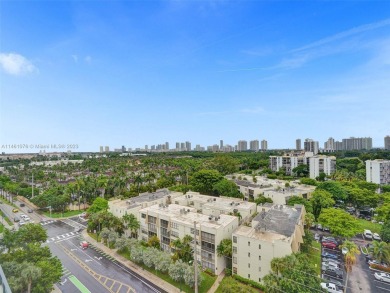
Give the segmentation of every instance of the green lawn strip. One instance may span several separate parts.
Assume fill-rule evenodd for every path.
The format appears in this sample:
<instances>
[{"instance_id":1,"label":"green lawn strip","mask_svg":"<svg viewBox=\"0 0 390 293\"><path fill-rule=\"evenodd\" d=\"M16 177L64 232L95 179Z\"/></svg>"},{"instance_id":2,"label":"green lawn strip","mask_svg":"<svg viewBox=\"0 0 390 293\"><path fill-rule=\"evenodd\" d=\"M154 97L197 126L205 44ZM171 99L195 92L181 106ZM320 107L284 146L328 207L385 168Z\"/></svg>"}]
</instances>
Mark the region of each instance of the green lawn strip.
<instances>
[{"instance_id":1,"label":"green lawn strip","mask_svg":"<svg viewBox=\"0 0 390 293\"><path fill-rule=\"evenodd\" d=\"M11 227L13 224L13 222L4 214L2 210L0 210L0 216L2 216Z\"/></svg>"},{"instance_id":2,"label":"green lawn strip","mask_svg":"<svg viewBox=\"0 0 390 293\"><path fill-rule=\"evenodd\" d=\"M372 233L376 233L380 234L381 228L382 230L382 225L377 223L373 223L373 222L362 219L358 219L358 221L361 227L361 232L362 234L365 229L371 230Z\"/></svg>"},{"instance_id":3,"label":"green lawn strip","mask_svg":"<svg viewBox=\"0 0 390 293\"><path fill-rule=\"evenodd\" d=\"M91 293L76 277L72 275L72 276L69 277L69 280L81 291L79 292L86 293Z\"/></svg>"},{"instance_id":4,"label":"green lawn strip","mask_svg":"<svg viewBox=\"0 0 390 293\"><path fill-rule=\"evenodd\" d=\"M0 201L6 204L13 206L15 208L19 208L13 203L12 203L9 201L1 197L0 196Z\"/></svg>"},{"instance_id":5,"label":"green lawn strip","mask_svg":"<svg viewBox=\"0 0 390 293\"><path fill-rule=\"evenodd\" d=\"M4 230L4 227L0 222L0 232L1 234Z\"/></svg>"},{"instance_id":6,"label":"green lawn strip","mask_svg":"<svg viewBox=\"0 0 390 293\"><path fill-rule=\"evenodd\" d=\"M69 217L73 216L78 215L84 212L84 210L79 211L77 210L73 211L67 211L63 213L52 212L51 214L51 218L62 218ZM50 212L46 211L43 212L43 213L46 217L50 218Z\"/></svg>"},{"instance_id":7,"label":"green lawn strip","mask_svg":"<svg viewBox=\"0 0 390 293\"><path fill-rule=\"evenodd\" d=\"M256 293L261 292L261 291L250 286L242 283L232 277L224 277L219 286L215 292L216 293L222 293L226 292L226 289L232 290L228 292L231 292L235 289L237 292Z\"/></svg>"},{"instance_id":8,"label":"green lawn strip","mask_svg":"<svg viewBox=\"0 0 390 293\"><path fill-rule=\"evenodd\" d=\"M321 273L321 247L320 243L314 242L313 240L312 244L312 248L311 246L309 253L307 254L310 262L313 266L314 267L317 274L320 275Z\"/></svg>"}]
</instances>

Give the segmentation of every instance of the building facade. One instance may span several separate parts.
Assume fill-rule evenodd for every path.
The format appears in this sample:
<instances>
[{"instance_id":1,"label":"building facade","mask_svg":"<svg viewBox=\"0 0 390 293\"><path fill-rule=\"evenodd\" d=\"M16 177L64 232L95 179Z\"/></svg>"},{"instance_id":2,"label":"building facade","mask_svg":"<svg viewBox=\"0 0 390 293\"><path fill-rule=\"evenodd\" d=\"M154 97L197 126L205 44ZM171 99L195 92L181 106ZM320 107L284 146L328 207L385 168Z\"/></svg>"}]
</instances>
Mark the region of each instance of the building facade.
<instances>
[{"instance_id":1,"label":"building facade","mask_svg":"<svg viewBox=\"0 0 390 293\"><path fill-rule=\"evenodd\" d=\"M268 144L267 140L262 140L261 143L261 150L264 151L268 149Z\"/></svg>"},{"instance_id":2,"label":"building facade","mask_svg":"<svg viewBox=\"0 0 390 293\"><path fill-rule=\"evenodd\" d=\"M234 231L232 235L232 245L233 249L232 260L232 273L257 282L262 282L263 278L271 272L271 262L274 257L283 257L300 251L300 246L303 242L305 209L303 205L296 205L292 207L281 205L264 204L263 206L258 206L259 213L252 221L251 227L245 226L241 226Z\"/></svg>"},{"instance_id":3,"label":"building facade","mask_svg":"<svg viewBox=\"0 0 390 293\"><path fill-rule=\"evenodd\" d=\"M366 163L366 181L378 184L385 185L390 184L390 160L381 160L377 159L379 160L367 160Z\"/></svg>"},{"instance_id":4,"label":"building facade","mask_svg":"<svg viewBox=\"0 0 390 293\"><path fill-rule=\"evenodd\" d=\"M384 149L386 150L390 150L390 136L386 136L384 139Z\"/></svg>"},{"instance_id":5,"label":"building facade","mask_svg":"<svg viewBox=\"0 0 390 293\"><path fill-rule=\"evenodd\" d=\"M296 150L301 150L302 149L301 144L301 139L296 139Z\"/></svg>"},{"instance_id":6,"label":"building facade","mask_svg":"<svg viewBox=\"0 0 390 293\"><path fill-rule=\"evenodd\" d=\"M314 155L318 154L319 149L319 145L318 141L315 141L311 139L305 139L304 146L305 153L306 152L312 152Z\"/></svg>"},{"instance_id":7,"label":"building facade","mask_svg":"<svg viewBox=\"0 0 390 293\"><path fill-rule=\"evenodd\" d=\"M259 141L257 140L254 140L250 141L250 150L253 151L258 151L259 149Z\"/></svg>"},{"instance_id":8,"label":"building facade","mask_svg":"<svg viewBox=\"0 0 390 293\"><path fill-rule=\"evenodd\" d=\"M325 173L326 175L330 175L336 171L336 157L332 156L327 156L321 155L319 156L314 156L309 158L309 170L310 178L314 179L320 175L320 173Z\"/></svg>"},{"instance_id":9,"label":"building facade","mask_svg":"<svg viewBox=\"0 0 390 293\"><path fill-rule=\"evenodd\" d=\"M240 140L239 142L238 140L237 150L240 151L246 151L248 150L247 141L245 140Z\"/></svg>"}]
</instances>

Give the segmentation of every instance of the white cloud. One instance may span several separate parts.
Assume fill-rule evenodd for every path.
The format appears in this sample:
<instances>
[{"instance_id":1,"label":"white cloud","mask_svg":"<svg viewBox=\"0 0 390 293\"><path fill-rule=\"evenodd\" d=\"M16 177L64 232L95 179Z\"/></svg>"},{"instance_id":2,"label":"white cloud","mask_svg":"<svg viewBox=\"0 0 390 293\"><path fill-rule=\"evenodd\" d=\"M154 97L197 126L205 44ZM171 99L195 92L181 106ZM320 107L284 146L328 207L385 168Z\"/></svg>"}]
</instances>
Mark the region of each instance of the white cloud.
<instances>
[{"instance_id":1,"label":"white cloud","mask_svg":"<svg viewBox=\"0 0 390 293\"><path fill-rule=\"evenodd\" d=\"M39 70L32 64L32 62L27 59L23 56L15 53L0 53L0 64L4 71L9 74L14 75L22 75L35 72Z\"/></svg>"},{"instance_id":2,"label":"white cloud","mask_svg":"<svg viewBox=\"0 0 390 293\"><path fill-rule=\"evenodd\" d=\"M92 57L88 55L89 56L86 56L84 60L86 61L84 62L88 62L86 63L90 64L92 60Z\"/></svg>"}]
</instances>

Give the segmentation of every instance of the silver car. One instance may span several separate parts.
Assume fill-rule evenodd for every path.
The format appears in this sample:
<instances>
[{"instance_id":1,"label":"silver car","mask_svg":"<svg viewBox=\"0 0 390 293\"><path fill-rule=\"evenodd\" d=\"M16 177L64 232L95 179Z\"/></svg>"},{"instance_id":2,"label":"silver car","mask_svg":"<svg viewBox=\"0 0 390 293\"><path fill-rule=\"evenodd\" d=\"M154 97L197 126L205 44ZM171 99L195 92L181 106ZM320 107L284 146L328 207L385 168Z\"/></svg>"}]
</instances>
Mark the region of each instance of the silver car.
<instances>
[{"instance_id":1,"label":"silver car","mask_svg":"<svg viewBox=\"0 0 390 293\"><path fill-rule=\"evenodd\" d=\"M374 277L378 280L390 283L390 274L386 273L382 273L376 272L374 275Z\"/></svg>"}]
</instances>

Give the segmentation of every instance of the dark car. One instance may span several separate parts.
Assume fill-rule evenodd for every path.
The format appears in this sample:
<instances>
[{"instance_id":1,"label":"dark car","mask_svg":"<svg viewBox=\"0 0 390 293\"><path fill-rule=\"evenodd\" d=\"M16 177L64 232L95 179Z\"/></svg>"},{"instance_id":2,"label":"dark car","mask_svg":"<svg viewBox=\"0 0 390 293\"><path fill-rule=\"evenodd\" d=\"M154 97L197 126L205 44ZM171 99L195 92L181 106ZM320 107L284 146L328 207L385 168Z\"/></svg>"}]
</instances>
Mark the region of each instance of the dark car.
<instances>
[{"instance_id":1,"label":"dark car","mask_svg":"<svg viewBox=\"0 0 390 293\"><path fill-rule=\"evenodd\" d=\"M24 207L26 205L24 203L20 203L20 207Z\"/></svg>"},{"instance_id":2,"label":"dark car","mask_svg":"<svg viewBox=\"0 0 390 293\"><path fill-rule=\"evenodd\" d=\"M33 213L33 210L32 209L28 209L28 213Z\"/></svg>"},{"instance_id":3,"label":"dark car","mask_svg":"<svg viewBox=\"0 0 390 293\"><path fill-rule=\"evenodd\" d=\"M324 252L323 254L322 252L322 257L324 258L337 260L341 258L338 256L338 255L326 252Z\"/></svg>"},{"instance_id":4,"label":"dark car","mask_svg":"<svg viewBox=\"0 0 390 293\"><path fill-rule=\"evenodd\" d=\"M329 267L324 271L323 272L324 274L329 276L338 278L339 279L343 279L343 272L342 270Z\"/></svg>"}]
</instances>

